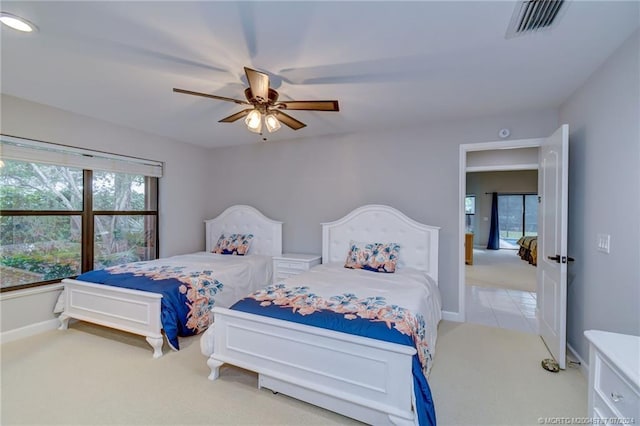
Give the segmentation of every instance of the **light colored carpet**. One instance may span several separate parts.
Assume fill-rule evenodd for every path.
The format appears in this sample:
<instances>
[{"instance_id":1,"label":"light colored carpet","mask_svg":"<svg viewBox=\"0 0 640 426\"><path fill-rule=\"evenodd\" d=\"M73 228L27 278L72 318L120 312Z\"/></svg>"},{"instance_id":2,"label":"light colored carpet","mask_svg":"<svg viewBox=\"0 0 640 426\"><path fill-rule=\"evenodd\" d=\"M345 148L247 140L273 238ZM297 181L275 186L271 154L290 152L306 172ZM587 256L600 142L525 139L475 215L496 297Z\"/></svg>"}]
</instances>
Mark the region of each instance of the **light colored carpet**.
<instances>
[{"instance_id":1,"label":"light colored carpet","mask_svg":"<svg viewBox=\"0 0 640 426\"><path fill-rule=\"evenodd\" d=\"M181 339L182 351L169 353L157 360L151 359L151 350L142 338L84 323L75 323L66 331L52 331L1 346L1 425L162 425L269 425L309 425L358 424L353 420L265 389L258 390L256 374L225 365L221 370L221 378L214 382L207 380L209 370L199 348L199 336ZM587 409L587 381L577 369L570 369L556 374L543 371L539 360L549 356L538 336L473 324L461 324L442 321L440 325L436 356L430 379L439 425L535 425L539 417L585 417Z\"/></svg>"},{"instance_id":2,"label":"light colored carpet","mask_svg":"<svg viewBox=\"0 0 640 426\"><path fill-rule=\"evenodd\" d=\"M465 265L465 284L486 287L502 288L532 292L536 292L536 267L521 259L515 250L494 250L474 249L474 256L473 265Z\"/></svg>"},{"instance_id":3,"label":"light colored carpet","mask_svg":"<svg viewBox=\"0 0 640 426\"><path fill-rule=\"evenodd\" d=\"M440 326L433 367L429 380L434 398L439 425L539 425L538 418L543 417L587 417L587 380L577 368L569 368L558 373L550 373L539 366L542 359L551 357L539 336L522 332L468 323L441 322Z\"/></svg>"}]
</instances>

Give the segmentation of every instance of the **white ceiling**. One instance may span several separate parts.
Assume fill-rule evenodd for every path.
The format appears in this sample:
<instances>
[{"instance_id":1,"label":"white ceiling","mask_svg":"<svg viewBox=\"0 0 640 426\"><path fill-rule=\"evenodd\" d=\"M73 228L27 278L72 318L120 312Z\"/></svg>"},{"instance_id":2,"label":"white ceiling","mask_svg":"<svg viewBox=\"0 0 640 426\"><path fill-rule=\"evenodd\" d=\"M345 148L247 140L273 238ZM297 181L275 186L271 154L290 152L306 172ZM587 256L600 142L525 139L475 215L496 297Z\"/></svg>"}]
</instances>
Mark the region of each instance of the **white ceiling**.
<instances>
[{"instance_id":1,"label":"white ceiling","mask_svg":"<svg viewBox=\"0 0 640 426\"><path fill-rule=\"evenodd\" d=\"M337 2L149 2L60 2L2 1L1 10L22 16L40 27L36 34L22 34L3 27L1 35L1 92L176 140L209 147L256 143L262 138L247 131L242 120L229 124L216 121L243 108L233 103L173 93L173 87L242 99L245 85L244 65L268 73L281 99L308 100L338 99L341 112L290 111L291 115L309 125L297 131L284 127L277 133L264 135L273 141L417 125L432 120L471 117L559 106L640 25L639 1L569 1L553 29L509 39L504 37L516 3L511 1Z\"/></svg>"}]
</instances>

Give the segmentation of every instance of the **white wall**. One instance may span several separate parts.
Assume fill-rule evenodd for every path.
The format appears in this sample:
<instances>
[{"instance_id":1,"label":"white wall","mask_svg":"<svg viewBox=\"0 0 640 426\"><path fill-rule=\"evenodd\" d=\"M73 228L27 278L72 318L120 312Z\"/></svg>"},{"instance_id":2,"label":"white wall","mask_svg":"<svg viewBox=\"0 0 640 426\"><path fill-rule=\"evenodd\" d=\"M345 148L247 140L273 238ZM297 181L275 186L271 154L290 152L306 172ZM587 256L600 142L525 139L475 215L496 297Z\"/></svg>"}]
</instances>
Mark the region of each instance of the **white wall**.
<instances>
[{"instance_id":1,"label":"white wall","mask_svg":"<svg viewBox=\"0 0 640 426\"><path fill-rule=\"evenodd\" d=\"M272 140L263 144L215 149L209 154L210 171L208 216L214 216L233 203L251 204L274 219L283 221L283 248L285 252L321 253L321 223L338 219L356 207L371 203L387 204L397 208L417 221L441 227L439 271L444 310L454 312L458 311L458 242L463 240L458 231L459 144L496 141L499 129L508 126L514 139L535 138L551 134L558 126L556 109L477 119L434 123L411 129L390 129L387 133L334 135L330 138L280 142Z\"/></svg>"},{"instance_id":2,"label":"white wall","mask_svg":"<svg viewBox=\"0 0 640 426\"><path fill-rule=\"evenodd\" d=\"M93 119L10 96L2 95L0 99L1 105L1 133L8 135L44 141L161 161L165 163L164 176L160 179L159 218L160 257L182 253L204 250L204 226L206 199L203 194L207 184L207 150L190 145L182 144L168 139L113 125L107 122ZM51 312L56 296L55 292L34 293L25 291L25 298L16 298L17 291L10 297L0 298L2 317L1 332L54 318ZM46 311L41 312L46 305Z\"/></svg>"},{"instance_id":3,"label":"white wall","mask_svg":"<svg viewBox=\"0 0 640 426\"><path fill-rule=\"evenodd\" d=\"M589 79L560 109L560 121L570 125L569 172L569 254L577 260L569 265L567 334L569 343L584 360L588 359L588 346L583 334L584 330L594 329L640 335L640 87L640 31L636 31ZM611 251L608 255L596 250L596 233L611 234Z\"/></svg>"},{"instance_id":4,"label":"white wall","mask_svg":"<svg viewBox=\"0 0 640 426\"><path fill-rule=\"evenodd\" d=\"M518 149L509 149L476 151L467 152L467 171L509 170L538 168L538 148L520 148Z\"/></svg>"}]
</instances>

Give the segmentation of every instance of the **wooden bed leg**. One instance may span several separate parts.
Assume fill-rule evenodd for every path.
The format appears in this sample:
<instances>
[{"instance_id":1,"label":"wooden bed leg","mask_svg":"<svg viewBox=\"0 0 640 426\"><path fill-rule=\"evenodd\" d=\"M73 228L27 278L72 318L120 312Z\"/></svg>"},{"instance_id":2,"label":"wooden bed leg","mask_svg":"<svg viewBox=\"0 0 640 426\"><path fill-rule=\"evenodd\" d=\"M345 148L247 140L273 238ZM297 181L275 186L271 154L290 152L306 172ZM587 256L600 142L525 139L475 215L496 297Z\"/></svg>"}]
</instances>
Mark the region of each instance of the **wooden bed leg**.
<instances>
[{"instance_id":1,"label":"wooden bed leg","mask_svg":"<svg viewBox=\"0 0 640 426\"><path fill-rule=\"evenodd\" d=\"M219 370L220 368L224 363L214 359L211 357L207 360L207 364L211 370L211 374L208 377L208 379L213 381L217 379L219 376Z\"/></svg>"},{"instance_id":2,"label":"wooden bed leg","mask_svg":"<svg viewBox=\"0 0 640 426\"><path fill-rule=\"evenodd\" d=\"M161 337L146 337L146 340L152 347L154 349L153 358L156 359L162 356L163 355L162 350L163 342L163 338Z\"/></svg>"},{"instance_id":3,"label":"wooden bed leg","mask_svg":"<svg viewBox=\"0 0 640 426\"><path fill-rule=\"evenodd\" d=\"M68 324L70 317L63 312L63 313L60 314L58 318L60 322L60 326L57 328L60 330L67 330L68 328Z\"/></svg>"}]
</instances>

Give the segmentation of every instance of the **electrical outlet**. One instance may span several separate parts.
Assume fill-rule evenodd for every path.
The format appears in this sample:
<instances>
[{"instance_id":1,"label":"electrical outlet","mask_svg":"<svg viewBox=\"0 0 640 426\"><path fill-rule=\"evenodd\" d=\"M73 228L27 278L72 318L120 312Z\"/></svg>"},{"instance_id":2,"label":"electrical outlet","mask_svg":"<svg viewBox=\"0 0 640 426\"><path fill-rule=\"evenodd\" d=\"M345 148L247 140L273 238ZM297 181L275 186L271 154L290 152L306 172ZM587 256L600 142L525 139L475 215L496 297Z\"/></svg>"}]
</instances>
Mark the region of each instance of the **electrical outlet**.
<instances>
[{"instance_id":1,"label":"electrical outlet","mask_svg":"<svg viewBox=\"0 0 640 426\"><path fill-rule=\"evenodd\" d=\"M608 254L610 253L610 235L608 234L597 234L597 250Z\"/></svg>"}]
</instances>

